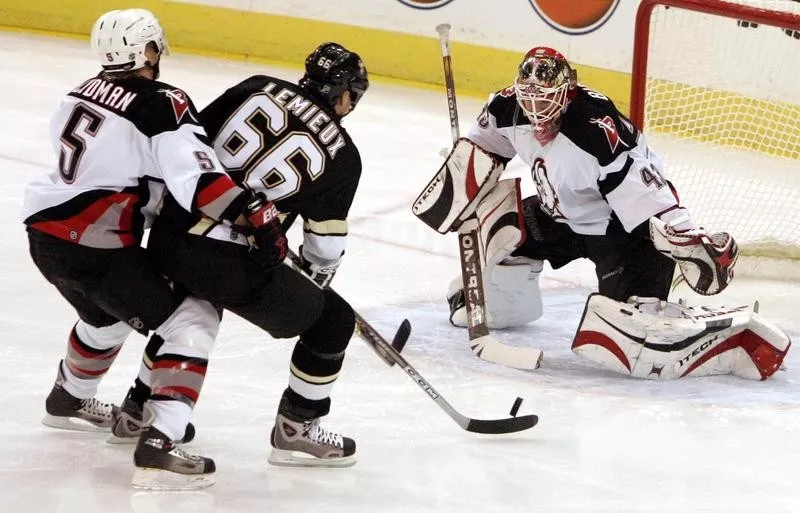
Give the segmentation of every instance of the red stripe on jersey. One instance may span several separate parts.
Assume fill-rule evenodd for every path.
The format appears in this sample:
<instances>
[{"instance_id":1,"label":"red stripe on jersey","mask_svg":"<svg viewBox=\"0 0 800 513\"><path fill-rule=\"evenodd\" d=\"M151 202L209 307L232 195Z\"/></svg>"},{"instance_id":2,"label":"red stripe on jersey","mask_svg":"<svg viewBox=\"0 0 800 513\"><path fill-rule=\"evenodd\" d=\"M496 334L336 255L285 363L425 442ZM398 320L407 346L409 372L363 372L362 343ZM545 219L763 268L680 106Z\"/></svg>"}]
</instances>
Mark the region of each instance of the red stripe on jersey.
<instances>
[{"instance_id":1,"label":"red stripe on jersey","mask_svg":"<svg viewBox=\"0 0 800 513\"><path fill-rule=\"evenodd\" d=\"M61 239L78 243L86 229L97 222L109 209L116 205L124 205L115 230L122 233L115 233L123 247L137 245L137 239L131 232L134 207L137 203L138 196L130 193L115 193L97 200L84 210L73 216L66 219L32 223L30 227Z\"/></svg>"},{"instance_id":2,"label":"red stripe on jersey","mask_svg":"<svg viewBox=\"0 0 800 513\"><path fill-rule=\"evenodd\" d=\"M231 189L238 187L228 175L220 175L218 178L198 192L197 197L197 206L200 209L212 203Z\"/></svg>"}]
</instances>

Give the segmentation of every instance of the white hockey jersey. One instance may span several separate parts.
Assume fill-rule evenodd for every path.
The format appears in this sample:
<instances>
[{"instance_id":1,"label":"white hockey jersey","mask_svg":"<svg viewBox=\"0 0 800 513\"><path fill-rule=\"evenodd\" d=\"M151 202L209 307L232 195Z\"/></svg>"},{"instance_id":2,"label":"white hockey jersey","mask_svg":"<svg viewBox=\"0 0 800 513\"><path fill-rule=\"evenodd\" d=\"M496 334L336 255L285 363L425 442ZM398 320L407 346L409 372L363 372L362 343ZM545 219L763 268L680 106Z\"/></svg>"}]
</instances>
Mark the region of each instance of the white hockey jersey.
<instances>
[{"instance_id":1,"label":"white hockey jersey","mask_svg":"<svg viewBox=\"0 0 800 513\"><path fill-rule=\"evenodd\" d=\"M116 248L138 245L166 186L184 209L204 214L215 219L236 219L246 201L241 189L232 182L210 147L191 100L183 91L163 83L142 78L108 81L99 76L82 83L65 97L51 122L51 139L58 158L58 169L48 175L32 181L26 189L22 213L23 220L29 227L78 244L100 248Z\"/></svg>"},{"instance_id":2,"label":"white hockey jersey","mask_svg":"<svg viewBox=\"0 0 800 513\"><path fill-rule=\"evenodd\" d=\"M469 139L487 151L508 160L517 155L529 166L544 211L559 222L566 223L576 233L586 235L604 235L613 215L617 217L626 231L630 232L649 218L678 207L678 199L663 174L663 163L649 148L643 134L603 95L579 85L575 91L558 132L552 140L542 144L534 137L533 127L518 107L513 86L493 94L468 135Z\"/></svg>"}]
</instances>

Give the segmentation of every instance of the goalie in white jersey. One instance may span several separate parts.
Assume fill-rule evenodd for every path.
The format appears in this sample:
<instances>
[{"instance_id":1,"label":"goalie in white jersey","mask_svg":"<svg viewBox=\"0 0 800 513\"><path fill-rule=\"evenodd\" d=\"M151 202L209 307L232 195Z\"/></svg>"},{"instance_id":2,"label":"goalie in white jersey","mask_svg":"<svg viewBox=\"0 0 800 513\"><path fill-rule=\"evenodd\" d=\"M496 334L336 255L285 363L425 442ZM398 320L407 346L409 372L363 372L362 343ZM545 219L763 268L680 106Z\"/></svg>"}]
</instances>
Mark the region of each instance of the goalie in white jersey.
<instances>
[{"instance_id":1,"label":"goalie in white jersey","mask_svg":"<svg viewBox=\"0 0 800 513\"><path fill-rule=\"evenodd\" d=\"M118 414L117 407L94 399L100 381L109 369L127 336L133 331L153 331L166 341L153 358L153 396L146 407L152 418L140 439L134 454L134 485L149 488L196 488L210 485L215 468L213 460L186 453L172 443L185 437L190 414L202 387L209 353L218 330L219 314L211 304L175 291L153 266L140 242L166 187L183 209L228 223L242 224L259 244L254 252L268 264L277 265L285 257L286 243L277 221L251 224L242 214L252 198L226 175L208 142L192 102L183 91L158 81L160 56L167 51L166 37L156 18L144 9L107 12L96 21L91 34L92 48L104 70L67 94L51 122L51 138L58 157L58 170L29 184L25 194L23 213L34 263L81 317L70 333L66 355L59 363L56 382L47 399L45 425L80 430L109 430ZM269 201L259 207L266 211L275 208Z\"/></svg>"},{"instance_id":2,"label":"goalie in white jersey","mask_svg":"<svg viewBox=\"0 0 800 513\"><path fill-rule=\"evenodd\" d=\"M699 294L714 295L728 286L739 251L730 233L707 233L680 204L676 190L665 177L662 162L648 146L645 136L603 95L577 83L577 75L562 54L548 47L535 47L523 57L514 84L492 95L466 138L458 139L445 164L414 204L414 213L424 222L442 233L457 229L460 223L472 216L478 217L489 328L500 328L530 323L543 313L538 281L544 259L557 269L578 258L589 258L596 266L599 294L590 295L572 350L617 371L638 377L671 378L687 375L732 374L764 380L779 368L791 344L788 337L748 308L694 310L666 302L676 263L688 284ZM497 180L506 164L517 155L529 166L538 195L521 200L518 180ZM447 291L453 324L466 326L464 294L459 276Z\"/></svg>"}]
</instances>

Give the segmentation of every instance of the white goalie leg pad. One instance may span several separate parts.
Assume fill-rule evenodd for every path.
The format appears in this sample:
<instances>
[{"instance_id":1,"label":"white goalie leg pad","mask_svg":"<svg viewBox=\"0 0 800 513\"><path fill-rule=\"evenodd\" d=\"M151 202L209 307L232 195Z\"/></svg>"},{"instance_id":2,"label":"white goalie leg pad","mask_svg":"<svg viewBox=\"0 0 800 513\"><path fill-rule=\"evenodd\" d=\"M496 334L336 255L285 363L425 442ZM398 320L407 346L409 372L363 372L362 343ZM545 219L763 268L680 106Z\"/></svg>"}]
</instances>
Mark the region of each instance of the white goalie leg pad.
<instances>
[{"instance_id":1,"label":"white goalie leg pad","mask_svg":"<svg viewBox=\"0 0 800 513\"><path fill-rule=\"evenodd\" d=\"M724 375L730 374L749 379L765 379L779 370L791 344L788 336L746 306L730 308L688 308L654 298L632 298L625 304L594 293L589 298L572 346L575 353L617 372L639 378L658 379L672 379L687 376Z\"/></svg>"},{"instance_id":2,"label":"white goalie leg pad","mask_svg":"<svg viewBox=\"0 0 800 513\"><path fill-rule=\"evenodd\" d=\"M524 259L508 265L496 265L484 271L484 288L487 312L487 326L491 329L501 329L522 326L540 318L543 311L542 299L539 282L543 261ZM453 325L468 328L466 306L463 300L463 282L461 276L456 276L448 289L448 300L452 306L450 320ZM460 302L453 303L460 296Z\"/></svg>"},{"instance_id":3,"label":"white goalie leg pad","mask_svg":"<svg viewBox=\"0 0 800 513\"><path fill-rule=\"evenodd\" d=\"M524 221L522 213L522 203L520 191L520 179L500 180L480 202L475 211L479 225L478 233L482 251L483 265L485 269L489 269L506 259L525 240Z\"/></svg>"},{"instance_id":4,"label":"white goalie leg pad","mask_svg":"<svg viewBox=\"0 0 800 513\"><path fill-rule=\"evenodd\" d=\"M466 138L462 138L457 140L446 161L413 204L412 211L423 222L443 234L457 229L459 224L471 216L480 200L493 188L503 170L504 166L492 156Z\"/></svg>"}]
</instances>

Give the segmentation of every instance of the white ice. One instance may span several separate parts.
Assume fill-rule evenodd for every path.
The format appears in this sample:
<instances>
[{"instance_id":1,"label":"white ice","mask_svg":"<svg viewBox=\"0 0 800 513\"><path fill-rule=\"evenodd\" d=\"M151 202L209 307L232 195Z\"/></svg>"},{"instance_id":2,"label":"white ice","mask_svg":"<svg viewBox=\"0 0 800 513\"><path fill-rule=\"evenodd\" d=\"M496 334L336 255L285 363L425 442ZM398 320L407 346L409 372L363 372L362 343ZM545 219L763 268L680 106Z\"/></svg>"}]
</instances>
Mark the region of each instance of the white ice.
<instances>
[{"instance_id":1,"label":"white ice","mask_svg":"<svg viewBox=\"0 0 800 513\"><path fill-rule=\"evenodd\" d=\"M344 123L361 149L364 173L352 213L351 236L345 261L333 285L388 337L403 318L410 318L414 329L405 353L410 362L462 413L477 418L505 417L517 395L525 399L520 413L537 413L541 420L535 429L509 436L474 435L461 430L398 368L387 368L358 338L353 340L336 390L329 424L358 440L359 464L349 469L285 469L267 465L267 434L287 379L292 341L275 341L231 314L225 317L194 419L199 433L191 448L217 459L217 485L192 494L135 492L129 485L133 470L131 447L105 445L103 435L56 431L40 425L44 404L75 315L32 265L19 214L24 183L55 165L46 125L61 96L96 71L86 42L0 32L0 131L0 163L5 179L0 184L0 261L5 299L0 305L3 340L0 352L0 511L14 513L302 512L452 512L535 511L545 513L800 512L800 391L800 358L790 352L786 371L763 383L722 376L655 383L629 379L601 370L569 352L584 300L595 284L590 264L583 262L543 274L545 317L525 328L497 335L511 344L538 346L546 351L543 366L535 372L516 371L480 361L468 351L465 332L449 326L443 294L458 268L454 238L439 236L412 217L409 205L440 164L439 150L451 144L444 92L410 88L376 79L362 104ZM221 91L253 73L267 73L297 79L300 67L284 69L178 54L163 61L163 80L184 88L201 108ZM760 302L762 313L796 336L800 331L796 310L798 288L792 284L738 281L720 302ZM132 336L100 388L99 398L119 402L135 375L145 339ZM463 131L482 107L479 99L459 98Z\"/></svg>"}]
</instances>

